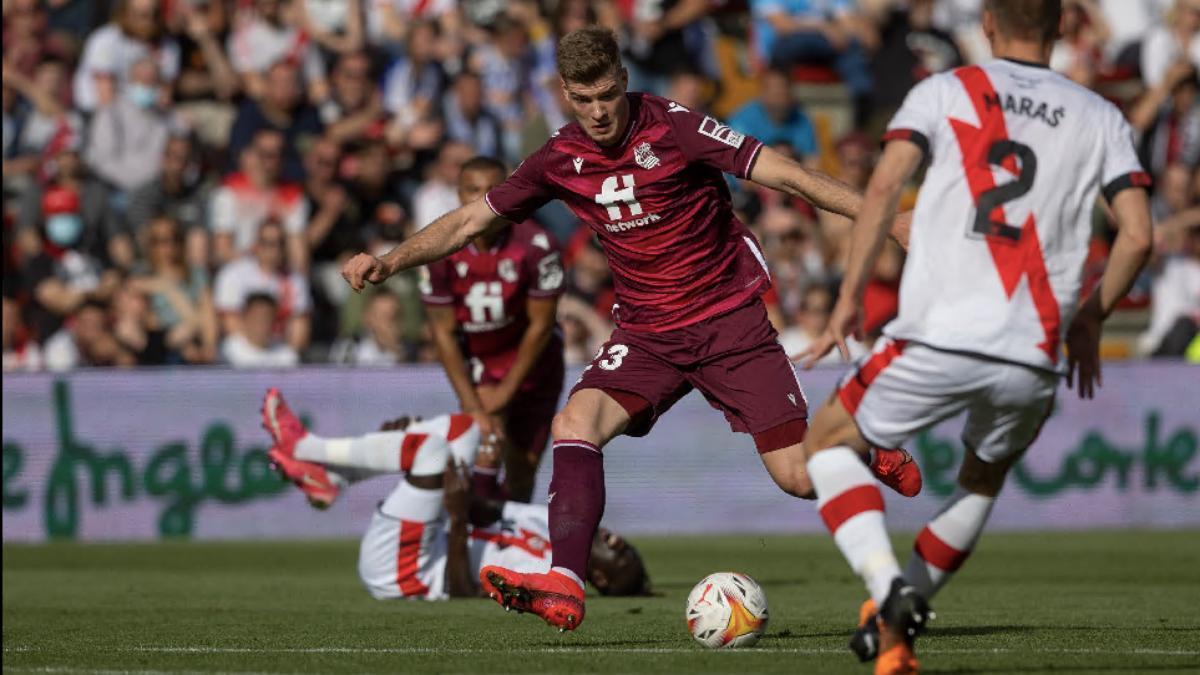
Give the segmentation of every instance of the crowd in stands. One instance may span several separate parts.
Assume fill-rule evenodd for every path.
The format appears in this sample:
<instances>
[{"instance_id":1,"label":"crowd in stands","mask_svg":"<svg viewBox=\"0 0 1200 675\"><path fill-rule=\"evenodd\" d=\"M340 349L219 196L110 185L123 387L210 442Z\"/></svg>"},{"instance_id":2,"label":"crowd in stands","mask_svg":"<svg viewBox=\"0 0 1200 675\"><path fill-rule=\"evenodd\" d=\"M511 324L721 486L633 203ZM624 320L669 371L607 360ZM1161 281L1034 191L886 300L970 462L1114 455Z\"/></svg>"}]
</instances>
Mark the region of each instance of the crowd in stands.
<instances>
[{"instance_id":1,"label":"crowd in stands","mask_svg":"<svg viewBox=\"0 0 1200 675\"><path fill-rule=\"evenodd\" d=\"M977 0L3 0L3 370L57 370L88 366L215 364L258 368L329 362L370 366L434 360L421 306L417 273L401 275L361 296L351 292L338 273L342 262L357 251L384 252L456 205L458 167L475 154L500 157L512 168L569 119L553 62L557 37L596 22L619 32L633 89L655 93L709 114L859 188L866 186L888 118L914 83L933 73L989 58ZM1053 52L1052 67L1114 101L1126 112L1153 183L1152 206L1157 236L1154 260L1124 305L1134 327L1128 349L1109 349L1109 356L1190 356L1200 361L1200 93L1200 0L1065 0L1064 35ZM739 214L762 240L776 283L767 300L788 350L797 352L825 327L847 250L850 222L776 193L730 182ZM568 283L559 311L570 363L587 362L611 329L612 280L596 239L556 202L535 216L564 246ZM868 330L876 333L894 312L904 252L893 245L880 261L868 295ZM1086 283L1095 283L1114 233L1104 203L1097 203ZM843 91L843 113L816 110L799 95L815 86Z\"/></svg>"}]
</instances>

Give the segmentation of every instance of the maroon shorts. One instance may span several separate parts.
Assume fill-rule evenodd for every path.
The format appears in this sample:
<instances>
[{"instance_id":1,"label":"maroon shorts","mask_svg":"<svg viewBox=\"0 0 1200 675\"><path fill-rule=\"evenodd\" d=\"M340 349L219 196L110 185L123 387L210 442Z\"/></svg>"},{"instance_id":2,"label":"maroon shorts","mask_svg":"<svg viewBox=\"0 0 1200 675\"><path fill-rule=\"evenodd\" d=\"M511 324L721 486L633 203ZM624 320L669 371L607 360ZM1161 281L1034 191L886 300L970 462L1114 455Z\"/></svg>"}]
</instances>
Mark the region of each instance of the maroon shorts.
<instances>
[{"instance_id":1,"label":"maroon shorts","mask_svg":"<svg viewBox=\"0 0 1200 675\"><path fill-rule=\"evenodd\" d=\"M632 332L617 327L570 393L585 389L600 389L623 405L633 418L624 434L643 437L673 404L695 387L713 407L723 412L733 431L753 434L759 452L767 452L802 442L807 428L807 405L793 365L780 345L760 300L734 310L678 329L657 333Z\"/></svg>"}]
</instances>

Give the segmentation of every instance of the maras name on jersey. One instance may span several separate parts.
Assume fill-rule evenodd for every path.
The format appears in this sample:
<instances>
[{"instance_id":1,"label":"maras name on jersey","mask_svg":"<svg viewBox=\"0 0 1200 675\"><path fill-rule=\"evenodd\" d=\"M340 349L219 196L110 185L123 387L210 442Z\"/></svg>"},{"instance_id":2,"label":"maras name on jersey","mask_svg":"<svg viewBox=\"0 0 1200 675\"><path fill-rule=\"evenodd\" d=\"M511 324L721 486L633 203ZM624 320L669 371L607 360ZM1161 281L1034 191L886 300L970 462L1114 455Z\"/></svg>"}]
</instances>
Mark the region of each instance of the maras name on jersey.
<instances>
[{"instance_id":1,"label":"maras name on jersey","mask_svg":"<svg viewBox=\"0 0 1200 675\"><path fill-rule=\"evenodd\" d=\"M623 232L645 226L645 225L657 222L662 219L660 215L656 213L652 213L642 217L626 221L622 221L615 223L606 223L605 226L608 231L614 233Z\"/></svg>"},{"instance_id":2,"label":"maras name on jersey","mask_svg":"<svg viewBox=\"0 0 1200 675\"><path fill-rule=\"evenodd\" d=\"M988 110L999 108L1006 112L1018 114L1042 121L1052 128L1057 127L1065 113L1065 108L1060 106L1051 110L1046 102L1039 102L1025 96L1018 97L997 92L996 96L991 96L986 93L983 94L983 101Z\"/></svg>"}]
</instances>

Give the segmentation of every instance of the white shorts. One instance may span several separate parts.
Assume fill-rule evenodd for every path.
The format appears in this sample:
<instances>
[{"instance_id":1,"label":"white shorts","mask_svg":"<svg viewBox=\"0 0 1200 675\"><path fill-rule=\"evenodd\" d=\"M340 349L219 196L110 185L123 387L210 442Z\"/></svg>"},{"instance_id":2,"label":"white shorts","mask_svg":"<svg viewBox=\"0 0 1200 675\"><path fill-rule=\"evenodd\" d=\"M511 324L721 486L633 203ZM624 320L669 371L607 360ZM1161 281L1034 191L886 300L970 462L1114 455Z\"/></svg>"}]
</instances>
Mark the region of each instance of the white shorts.
<instances>
[{"instance_id":1,"label":"white shorts","mask_svg":"<svg viewBox=\"0 0 1200 675\"><path fill-rule=\"evenodd\" d=\"M864 439L880 448L898 448L918 432L965 411L968 416L961 436L965 446L983 461L994 463L1024 451L1035 439L1052 407L1059 376L1028 367L964 354L936 350L917 343L883 338L877 344L872 354L860 360L853 371L843 379L837 396L854 419Z\"/></svg>"}]
</instances>

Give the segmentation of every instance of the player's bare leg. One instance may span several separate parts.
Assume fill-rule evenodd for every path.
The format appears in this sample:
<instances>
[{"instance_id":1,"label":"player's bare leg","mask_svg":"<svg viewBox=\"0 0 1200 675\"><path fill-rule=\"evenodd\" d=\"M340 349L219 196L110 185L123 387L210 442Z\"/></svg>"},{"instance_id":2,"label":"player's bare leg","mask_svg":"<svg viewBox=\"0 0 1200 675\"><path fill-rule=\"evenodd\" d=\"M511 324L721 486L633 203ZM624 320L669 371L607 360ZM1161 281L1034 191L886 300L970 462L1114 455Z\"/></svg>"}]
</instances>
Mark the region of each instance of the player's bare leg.
<instances>
[{"instance_id":1,"label":"player's bare leg","mask_svg":"<svg viewBox=\"0 0 1200 675\"><path fill-rule=\"evenodd\" d=\"M809 450L808 471L818 496L818 508L825 523L850 565L863 579L876 606L880 608L876 621L879 631L877 673L915 672L917 664L912 648L913 639L923 631L932 613L926 600L919 590L904 580L887 534L883 513L883 499L871 471L861 461L871 447L840 400L834 396L814 415L806 443Z\"/></svg>"},{"instance_id":2,"label":"player's bare leg","mask_svg":"<svg viewBox=\"0 0 1200 675\"><path fill-rule=\"evenodd\" d=\"M485 567L480 572L481 586L490 596L507 609L532 612L562 631L577 629L584 617L584 581L592 542L603 512L605 500L602 447L627 427L631 419L623 406L603 391L596 389L584 389L575 392L555 418L552 427L554 442L554 469L549 491L549 525L553 555L551 572L544 574L524 574L496 566Z\"/></svg>"}]
</instances>

